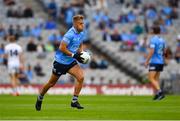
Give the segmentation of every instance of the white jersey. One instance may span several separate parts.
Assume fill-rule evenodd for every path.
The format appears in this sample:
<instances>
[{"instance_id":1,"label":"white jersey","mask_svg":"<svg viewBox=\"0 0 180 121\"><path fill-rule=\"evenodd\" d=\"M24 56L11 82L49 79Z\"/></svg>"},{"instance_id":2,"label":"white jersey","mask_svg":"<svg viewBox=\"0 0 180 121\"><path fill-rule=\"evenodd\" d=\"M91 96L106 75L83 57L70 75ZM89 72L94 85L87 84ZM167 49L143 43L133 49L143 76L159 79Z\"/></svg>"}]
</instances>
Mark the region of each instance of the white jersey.
<instances>
[{"instance_id":1,"label":"white jersey","mask_svg":"<svg viewBox=\"0 0 180 121\"><path fill-rule=\"evenodd\" d=\"M20 67L20 54L22 53L22 49L21 46L15 43L11 43L5 46L5 52L8 56L7 60L8 58L8 67Z\"/></svg>"}]
</instances>

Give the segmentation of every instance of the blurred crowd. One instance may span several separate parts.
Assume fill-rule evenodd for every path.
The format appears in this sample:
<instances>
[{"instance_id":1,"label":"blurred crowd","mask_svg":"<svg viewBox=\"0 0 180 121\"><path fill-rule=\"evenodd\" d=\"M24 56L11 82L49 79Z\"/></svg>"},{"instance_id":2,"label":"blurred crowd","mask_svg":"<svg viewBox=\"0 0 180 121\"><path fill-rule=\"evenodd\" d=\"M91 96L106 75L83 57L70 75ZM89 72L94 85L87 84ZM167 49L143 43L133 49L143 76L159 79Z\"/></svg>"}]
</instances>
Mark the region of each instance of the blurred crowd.
<instances>
[{"instance_id":1,"label":"blurred crowd","mask_svg":"<svg viewBox=\"0 0 180 121\"><path fill-rule=\"evenodd\" d=\"M109 16L109 9L105 9L108 7L103 7L100 9L96 9L94 14L92 18L93 18L93 20L96 24L98 29L102 31L102 40L105 41L120 42L121 44L119 48L119 51L136 51L142 54L142 57L139 58L139 64L143 64L145 59L147 55L148 43L148 36L152 34L152 30L151 28L155 25L160 25L161 31L161 35L165 35L169 33L169 28L173 28L174 26L173 20L178 20L179 16L178 12L179 2L178 0L168 0L161 2L162 6L160 8L156 7L156 1L155 3L151 2L151 3L144 4L143 5L141 0L132 0L131 2L123 0L116 0L116 4L119 4L120 8L122 12L120 14L118 19L115 19ZM180 44L180 33L176 35L176 41L177 45L175 51L172 51L172 47L168 47L169 52L171 55L171 59L175 59L178 64L179 62ZM117 28L118 25L130 25L129 29L125 28ZM169 41L175 41L173 40L166 40ZM102 1L106 2L108 1L104 0Z\"/></svg>"}]
</instances>

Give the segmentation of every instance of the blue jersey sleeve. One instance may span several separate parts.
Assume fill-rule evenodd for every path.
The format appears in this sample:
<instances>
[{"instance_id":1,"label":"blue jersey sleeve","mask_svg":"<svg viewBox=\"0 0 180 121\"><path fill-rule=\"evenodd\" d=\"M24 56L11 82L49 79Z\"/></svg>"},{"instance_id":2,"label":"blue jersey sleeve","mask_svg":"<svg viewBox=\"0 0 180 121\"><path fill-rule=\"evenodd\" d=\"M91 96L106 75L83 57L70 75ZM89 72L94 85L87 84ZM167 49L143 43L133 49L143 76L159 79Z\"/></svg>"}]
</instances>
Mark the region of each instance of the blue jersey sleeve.
<instances>
[{"instance_id":1,"label":"blue jersey sleeve","mask_svg":"<svg viewBox=\"0 0 180 121\"><path fill-rule=\"evenodd\" d=\"M62 40L64 42L67 44L69 44L72 39L73 39L73 35L70 33L66 33L68 34L65 34Z\"/></svg>"},{"instance_id":2,"label":"blue jersey sleeve","mask_svg":"<svg viewBox=\"0 0 180 121\"><path fill-rule=\"evenodd\" d=\"M151 38L150 43L150 48L155 48L155 43L154 38Z\"/></svg>"}]
</instances>

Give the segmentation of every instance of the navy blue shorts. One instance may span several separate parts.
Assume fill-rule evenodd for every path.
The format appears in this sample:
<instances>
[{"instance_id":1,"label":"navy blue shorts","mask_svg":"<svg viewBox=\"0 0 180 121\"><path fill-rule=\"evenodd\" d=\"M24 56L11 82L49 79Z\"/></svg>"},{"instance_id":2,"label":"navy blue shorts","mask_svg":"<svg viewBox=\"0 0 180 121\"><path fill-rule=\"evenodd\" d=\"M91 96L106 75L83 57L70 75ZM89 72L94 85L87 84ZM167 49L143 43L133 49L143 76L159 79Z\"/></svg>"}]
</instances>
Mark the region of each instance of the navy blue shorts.
<instances>
[{"instance_id":1,"label":"navy blue shorts","mask_svg":"<svg viewBox=\"0 0 180 121\"><path fill-rule=\"evenodd\" d=\"M75 61L74 60L71 64L67 65L59 63L56 61L55 62L54 60L53 65L52 73L58 76L60 76L67 73L69 69L70 69L78 63Z\"/></svg>"},{"instance_id":2,"label":"navy blue shorts","mask_svg":"<svg viewBox=\"0 0 180 121\"><path fill-rule=\"evenodd\" d=\"M164 64L149 64L149 71L156 71L160 72L163 71Z\"/></svg>"}]
</instances>

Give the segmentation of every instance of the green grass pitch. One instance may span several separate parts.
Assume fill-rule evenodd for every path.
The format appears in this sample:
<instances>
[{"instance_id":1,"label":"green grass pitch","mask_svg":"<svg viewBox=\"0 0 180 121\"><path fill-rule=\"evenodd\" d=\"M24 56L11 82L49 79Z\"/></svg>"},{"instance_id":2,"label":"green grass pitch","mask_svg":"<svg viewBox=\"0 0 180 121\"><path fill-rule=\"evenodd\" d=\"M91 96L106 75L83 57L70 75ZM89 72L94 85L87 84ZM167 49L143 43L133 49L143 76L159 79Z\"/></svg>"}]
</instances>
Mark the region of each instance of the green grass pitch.
<instances>
[{"instance_id":1,"label":"green grass pitch","mask_svg":"<svg viewBox=\"0 0 180 121\"><path fill-rule=\"evenodd\" d=\"M165 100L159 101L152 101L152 96L98 96L100 95L94 96L80 96L80 100L81 104L86 108L83 110L74 109L70 107L71 95L64 96L54 95L55 96L46 95L42 106L42 110L38 113L35 109L34 106L36 99L36 95L22 95L18 97L14 97L9 95L0 95L0 120L10 119L13 120L17 119L18 120L30 119L31 120L36 119L45 120L43 119L52 120L60 119L69 120L123 120L136 119L147 120L145 119L152 120L164 120L180 119L180 96L166 96Z\"/></svg>"}]
</instances>

